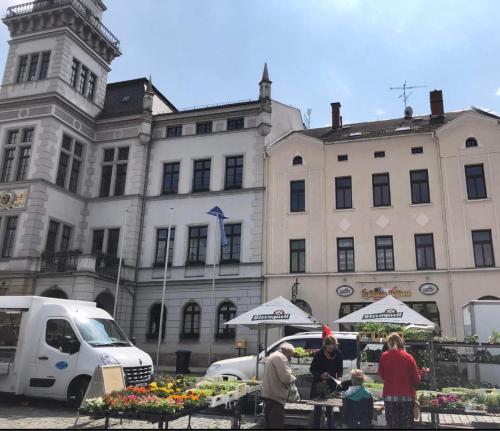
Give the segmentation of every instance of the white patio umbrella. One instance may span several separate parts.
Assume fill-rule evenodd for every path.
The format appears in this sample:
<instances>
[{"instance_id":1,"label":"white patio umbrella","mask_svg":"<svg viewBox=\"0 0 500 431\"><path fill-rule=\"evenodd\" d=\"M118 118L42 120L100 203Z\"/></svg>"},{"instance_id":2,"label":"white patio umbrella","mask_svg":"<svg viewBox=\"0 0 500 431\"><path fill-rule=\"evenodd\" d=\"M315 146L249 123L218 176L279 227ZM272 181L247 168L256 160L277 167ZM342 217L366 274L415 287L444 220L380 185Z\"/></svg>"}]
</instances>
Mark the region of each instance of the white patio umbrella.
<instances>
[{"instance_id":1,"label":"white patio umbrella","mask_svg":"<svg viewBox=\"0 0 500 431\"><path fill-rule=\"evenodd\" d=\"M363 323L368 322L389 323L429 325L435 326L435 324L389 294L384 298L367 306L348 315L336 320L335 323Z\"/></svg>"},{"instance_id":2,"label":"white patio umbrella","mask_svg":"<svg viewBox=\"0 0 500 431\"><path fill-rule=\"evenodd\" d=\"M258 330L258 346L260 343L260 327L272 327L294 325L298 325L308 327L317 327L322 325L314 317L308 314L286 299L280 296L256 307L225 323L227 325L241 325L249 327L256 327ZM258 377L258 370L259 352L257 352L256 365L256 377Z\"/></svg>"}]
</instances>

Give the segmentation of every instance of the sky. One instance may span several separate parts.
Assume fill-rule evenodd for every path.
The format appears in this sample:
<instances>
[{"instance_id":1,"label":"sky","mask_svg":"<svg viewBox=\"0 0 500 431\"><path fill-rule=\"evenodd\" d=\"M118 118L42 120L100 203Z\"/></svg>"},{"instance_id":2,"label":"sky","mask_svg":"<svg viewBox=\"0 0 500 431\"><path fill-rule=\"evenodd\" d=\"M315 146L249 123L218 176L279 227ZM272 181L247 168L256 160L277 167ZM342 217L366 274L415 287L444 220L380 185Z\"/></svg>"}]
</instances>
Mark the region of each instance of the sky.
<instances>
[{"instance_id":1,"label":"sky","mask_svg":"<svg viewBox=\"0 0 500 431\"><path fill-rule=\"evenodd\" d=\"M416 115L429 114L429 90L443 89L445 111L452 111L477 106L500 112L500 9L498 0L292 0L103 0L108 8L102 21L121 42L122 55L113 62L109 82L152 76L155 85L178 109L257 98L264 62L268 63L273 99L299 108L303 115L311 108L310 127L323 127L331 123L331 102L341 101L343 124L402 117L404 107L399 91L388 89L406 84L428 86L413 90L408 102ZM0 25L0 60L3 68L7 52L9 35L5 25ZM0 0L2 17L7 6L28 0Z\"/></svg>"}]
</instances>

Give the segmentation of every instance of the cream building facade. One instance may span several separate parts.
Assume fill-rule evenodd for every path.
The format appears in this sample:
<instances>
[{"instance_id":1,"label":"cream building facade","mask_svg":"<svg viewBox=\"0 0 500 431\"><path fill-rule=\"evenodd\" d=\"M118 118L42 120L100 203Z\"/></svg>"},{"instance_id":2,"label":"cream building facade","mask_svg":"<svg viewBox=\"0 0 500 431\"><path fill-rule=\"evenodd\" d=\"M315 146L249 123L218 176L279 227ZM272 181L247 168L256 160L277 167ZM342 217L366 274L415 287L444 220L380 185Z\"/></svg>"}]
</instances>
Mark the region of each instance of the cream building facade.
<instances>
[{"instance_id":1,"label":"cream building facade","mask_svg":"<svg viewBox=\"0 0 500 431\"><path fill-rule=\"evenodd\" d=\"M249 352L256 349L254 333L243 328L226 330L224 322L262 302L264 147L294 129L303 128L300 111L271 99L271 83L266 65L258 89L258 96L251 100L180 111L145 78L108 84L107 77L113 59L121 54L119 40L100 22L106 7L100 0L42 0L10 7L2 18L12 35L0 93L0 252L0 293L6 295L42 295L92 301L113 313L120 252L123 256L116 319L141 348L155 355L160 319L163 273L170 208L173 208L173 228L170 243L161 363L174 363L176 350L192 350L192 365L206 365L211 333L212 360L237 354L236 339L247 339ZM224 209L229 245L220 250L215 218L206 214L215 205ZM213 260L216 261L214 312L211 306Z\"/></svg>"},{"instance_id":2,"label":"cream building facade","mask_svg":"<svg viewBox=\"0 0 500 431\"><path fill-rule=\"evenodd\" d=\"M331 325L337 319L368 304L391 290L394 295L437 323L443 335L463 337L462 305L469 301L487 297L500 297L500 269L497 262L500 251L500 173L496 167L500 161L500 117L476 108L459 112L444 113L442 92L430 92L431 115L413 117L408 109L404 118L342 126L339 103L332 104L332 127L293 132L267 147L265 212L266 216L265 299L281 296L295 299L321 321Z\"/></svg>"}]
</instances>

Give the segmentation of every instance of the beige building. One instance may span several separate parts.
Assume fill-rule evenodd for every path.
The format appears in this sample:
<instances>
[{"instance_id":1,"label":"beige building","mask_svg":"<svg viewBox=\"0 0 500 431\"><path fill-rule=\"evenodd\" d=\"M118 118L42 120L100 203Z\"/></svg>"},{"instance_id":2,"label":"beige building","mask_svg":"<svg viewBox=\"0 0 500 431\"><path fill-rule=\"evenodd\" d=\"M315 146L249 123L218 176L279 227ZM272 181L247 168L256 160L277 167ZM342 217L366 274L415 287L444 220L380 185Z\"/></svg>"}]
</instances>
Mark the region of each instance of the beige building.
<instances>
[{"instance_id":1,"label":"beige building","mask_svg":"<svg viewBox=\"0 0 500 431\"><path fill-rule=\"evenodd\" d=\"M463 337L462 305L471 300L487 297L500 297L500 270L494 258L500 256L500 171L494 167L500 165L500 118L477 108L444 114L442 92L430 92L431 115L412 117L411 108L405 111L405 118L346 125L342 125L339 103L332 103L332 127L295 131L267 146L265 212L266 216L265 295L267 300L279 295L297 300L302 307L309 308L316 318L328 324L386 294L388 289L419 312L438 323L443 335Z\"/></svg>"}]
</instances>

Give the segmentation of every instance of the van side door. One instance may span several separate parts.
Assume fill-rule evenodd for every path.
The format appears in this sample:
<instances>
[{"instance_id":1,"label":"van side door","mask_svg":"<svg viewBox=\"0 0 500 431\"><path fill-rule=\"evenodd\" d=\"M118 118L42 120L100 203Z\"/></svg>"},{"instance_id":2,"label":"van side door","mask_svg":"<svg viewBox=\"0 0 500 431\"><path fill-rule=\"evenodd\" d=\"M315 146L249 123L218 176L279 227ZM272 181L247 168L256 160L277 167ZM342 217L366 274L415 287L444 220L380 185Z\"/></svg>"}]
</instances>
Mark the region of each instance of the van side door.
<instances>
[{"instance_id":1,"label":"van side door","mask_svg":"<svg viewBox=\"0 0 500 431\"><path fill-rule=\"evenodd\" d=\"M26 394L35 396L56 398L59 399L66 399L68 386L75 373L80 347L80 343L70 322L64 318L51 318L46 319L44 323L44 330L40 339L37 351L36 350L35 365L30 372L34 375L29 376Z\"/></svg>"}]
</instances>

